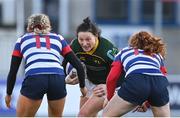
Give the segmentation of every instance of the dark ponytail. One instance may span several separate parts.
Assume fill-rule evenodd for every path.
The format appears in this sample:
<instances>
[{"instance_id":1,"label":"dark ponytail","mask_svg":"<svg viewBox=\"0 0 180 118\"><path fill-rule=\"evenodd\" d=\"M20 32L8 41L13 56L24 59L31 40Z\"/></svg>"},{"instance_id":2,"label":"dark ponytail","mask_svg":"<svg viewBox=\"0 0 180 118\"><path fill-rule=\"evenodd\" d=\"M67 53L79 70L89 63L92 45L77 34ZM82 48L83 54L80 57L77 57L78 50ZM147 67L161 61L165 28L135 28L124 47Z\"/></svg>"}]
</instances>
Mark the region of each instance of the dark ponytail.
<instances>
[{"instance_id":1,"label":"dark ponytail","mask_svg":"<svg viewBox=\"0 0 180 118\"><path fill-rule=\"evenodd\" d=\"M99 29L96 25L92 23L89 17L88 17L84 19L82 24L81 24L77 27L76 34L78 35L79 32L90 32L94 35L98 37L100 37L100 35L101 31Z\"/></svg>"},{"instance_id":2,"label":"dark ponytail","mask_svg":"<svg viewBox=\"0 0 180 118\"><path fill-rule=\"evenodd\" d=\"M83 22L88 25L90 26L91 20L90 21L89 17L88 17L84 19Z\"/></svg>"}]
</instances>

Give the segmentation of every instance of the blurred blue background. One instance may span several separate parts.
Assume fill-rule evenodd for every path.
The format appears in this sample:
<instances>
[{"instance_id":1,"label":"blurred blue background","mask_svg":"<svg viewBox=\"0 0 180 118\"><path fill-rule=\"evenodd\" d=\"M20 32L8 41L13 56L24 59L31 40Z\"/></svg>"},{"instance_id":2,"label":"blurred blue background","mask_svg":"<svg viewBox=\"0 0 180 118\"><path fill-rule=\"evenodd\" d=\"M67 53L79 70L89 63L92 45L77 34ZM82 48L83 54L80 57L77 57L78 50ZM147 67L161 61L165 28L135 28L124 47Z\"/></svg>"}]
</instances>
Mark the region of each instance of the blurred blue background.
<instances>
[{"instance_id":1,"label":"blurred blue background","mask_svg":"<svg viewBox=\"0 0 180 118\"><path fill-rule=\"evenodd\" d=\"M0 69L0 116L15 116L15 108L21 85L24 75L24 71L22 65L19 70L16 83L15 88L13 92L13 98L12 109L6 109L4 101L4 97L6 93L6 78L9 70L11 55L15 42L19 36L23 35L26 30L28 16L34 13L43 13L48 14L52 23L53 32L61 33L67 40L69 42L76 36L75 32L76 28L82 21L82 20L88 16L99 26L102 32L102 35L112 41L118 48L122 48L127 45L128 38L135 32L145 30L154 33L154 34L163 38L167 45L167 51L166 66L168 70L168 78L170 82L169 90L170 96L170 102L171 106L172 116L180 116L180 65L179 61L180 57L180 38L180 0L0 0ZM68 94L65 106L64 116L76 116L79 108L79 98L80 94L78 86L71 86L67 85ZM43 102L36 116L47 116L47 108L46 97L44 97ZM145 113L129 113L125 116L152 116L151 110Z\"/></svg>"}]
</instances>

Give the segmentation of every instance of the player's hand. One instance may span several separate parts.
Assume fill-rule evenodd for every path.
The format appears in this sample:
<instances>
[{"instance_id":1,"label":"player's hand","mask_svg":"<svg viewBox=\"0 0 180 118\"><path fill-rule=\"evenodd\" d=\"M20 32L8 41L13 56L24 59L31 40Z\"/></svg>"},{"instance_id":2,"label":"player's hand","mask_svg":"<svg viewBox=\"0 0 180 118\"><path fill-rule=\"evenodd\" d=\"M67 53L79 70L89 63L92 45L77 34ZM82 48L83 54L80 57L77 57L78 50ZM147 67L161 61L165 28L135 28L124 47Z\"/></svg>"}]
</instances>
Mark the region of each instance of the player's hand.
<instances>
[{"instance_id":1,"label":"player's hand","mask_svg":"<svg viewBox=\"0 0 180 118\"><path fill-rule=\"evenodd\" d=\"M149 101L145 101L142 105L137 106L133 111L133 112L137 112L135 111L140 112L146 112L150 106L151 105L147 102Z\"/></svg>"},{"instance_id":2,"label":"player's hand","mask_svg":"<svg viewBox=\"0 0 180 118\"><path fill-rule=\"evenodd\" d=\"M65 79L66 84L74 85L79 83L78 77L77 76L73 78L71 78L68 74Z\"/></svg>"},{"instance_id":3,"label":"player's hand","mask_svg":"<svg viewBox=\"0 0 180 118\"><path fill-rule=\"evenodd\" d=\"M70 74L66 76L65 80L66 84L74 85L79 83L79 80L77 75L77 71L73 70L69 73Z\"/></svg>"},{"instance_id":4,"label":"player's hand","mask_svg":"<svg viewBox=\"0 0 180 118\"><path fill-rule=\"evenodd\" d=\"M11 95L6 95L5 100L6 105L9 109L11 106Z\"/></svg>"},{"instance_id":5,"label":"player's hand","mask_svg":"<svg viewBox=\"0 0 180 118\"><path fill-rule=\"evenodd\" d=\"M106 85L104 84L99 84L101 85L96 85L98 86L93 89L93 94L96 96L101 97L105 95L106 95Z\"/></svg>"},{"instance_id":6,"label":"player's hand","mask_svg":"<svg viewBox=\"0 0 180 118\"><path fill-rule=\"evenodd\" d=\"M87 93L87 88L85 86L84 88L80 88L80 90L83 98L84 97L85 97Z\"/></svg>"}]
</instances>

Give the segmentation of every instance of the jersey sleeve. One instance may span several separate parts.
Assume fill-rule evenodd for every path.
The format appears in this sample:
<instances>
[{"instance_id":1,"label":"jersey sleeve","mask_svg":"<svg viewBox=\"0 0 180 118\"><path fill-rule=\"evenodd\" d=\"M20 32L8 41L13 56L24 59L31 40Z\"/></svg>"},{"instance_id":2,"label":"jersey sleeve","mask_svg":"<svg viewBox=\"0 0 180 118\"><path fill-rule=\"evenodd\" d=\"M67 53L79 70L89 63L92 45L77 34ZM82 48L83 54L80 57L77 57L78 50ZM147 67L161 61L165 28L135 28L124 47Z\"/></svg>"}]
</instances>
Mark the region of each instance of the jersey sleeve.
<instances>
[{"instance_id":1,"label":"jersey sleeve","mask_svg":"<svg viewBox=\"0 0 180 118\"><path fill-rule=\"evenodd\" d=\"M117 55L116 57L112 64L111 69L108 75L106 83L107 85L107 99L110 100L113 96L115 91L116 85L116 84L118 80L121 75L122 71L123 68L121 67L123 67L121 61L117 58L119 58Z\"/></svg>"},{"instance_id":2,"label":"jersey sleeve","mask_svg":"<svg viewBox=\"0 0 180 118\"><path fill-rule=\"evenodd\" d=\"M10 70L8 74L7 81L7 90L6 90L8 95L11 95L15 84L16 78L17 73L22 59L21 57L13 56L12 56L10 68Z\"/></svg>"},{"instance_id":3,"label":"jersey sleeve","mask_svg":"<svg viewBox=\"0 0 180 118\"><path fill-rule=\"evenodd\" d=\"M160 61L160 70L162 73L162 74L166 76L167 74L167 68L166 68L164 63L164 59L159 53Z\"/></svg>"},{"instance_id":4,"label":"jersey sleeve","mask_svg":"<svg viewBox=\"0 0 180 118\"><path fill-rule=\"evenodd\" d=\"M72 51L72 50L69 45L63 37L59 35L62 46L62 53L60 53L64 56L70 52Z\"/></svg>"},{"instance_id":5,"label":"jersey sleeve","mask_svg":"<svg viewBox=\"0 0 180 118\"><path fill-rule=\"evenodd\" d=\"M75 52L72 52L68 53L66 56L65 54L65 59L66 59L68 63L69 61L71 65L72 64L73 67L76 68L78 76L79 82L80 89L81 87L82 89L85 85L85 78L86 76L85 71L83 65L82 65L80 60L78 58L74 53Z\"/></svg>"},{"instance_id":6,"label":"jersey sleeve","mask_svg":"<svg viewBox=\"0 0 180 118\"><path fill-rule=\"evenodd\" d=\"M12 55L12 56L21 57L22 57L21 48L21 42L20 44L21 38L19 38L16 42Z\"/></svg>"},{"instance_id":7,"label":"jersey sleeve","mask_svg":"<svg viewBox=\"0 0 180 118\"><path fill-rule=\"evenodd\" d=\"M21 61L23 56L21 52L21 38L18 38L15 44L14 49L12 53L12 56L11 61L10 68L7 79L7 90L6 90L8 95L11 95L13 90L16 79L16 75L18 71Z\"/></svg>"}]
</instances>

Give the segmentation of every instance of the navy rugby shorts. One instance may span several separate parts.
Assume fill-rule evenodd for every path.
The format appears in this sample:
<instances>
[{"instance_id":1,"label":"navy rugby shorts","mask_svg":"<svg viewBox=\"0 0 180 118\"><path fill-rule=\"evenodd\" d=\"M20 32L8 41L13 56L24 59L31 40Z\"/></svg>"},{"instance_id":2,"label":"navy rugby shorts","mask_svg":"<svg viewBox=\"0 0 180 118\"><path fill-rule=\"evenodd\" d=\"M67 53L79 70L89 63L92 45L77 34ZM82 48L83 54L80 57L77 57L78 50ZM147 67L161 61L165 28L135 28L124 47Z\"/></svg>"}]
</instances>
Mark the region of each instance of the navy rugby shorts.
<instances>
[{"instance_id":1,"label":"navy rugby shorts","mask_svg":"<svg viewBox=\"0 0 180 118\"><path fill-rule=\"evenodd\" d=\"M141 105L144 101L148 100L151 105L154 106L159 107L164 105L168 103L169 101L169 95L167 87L169 84L169 83L166 77L162 76L154 76L142 74L131 74L129 75L128 75L124 82L123 82L121 87L118 91L118 95L123 99L133 104L137 105Z\"/></svg>"},{"instance_id":2,"label":"navy rugby shorts","mask_svg":"<svg viewBox=\"0 0 180 118\"><path fill-rule=\"evenodd\" d=\"M57 100L65 97L67 94L65 81L65 77L64 75L52 74L39 74L37 75L33 75L27 76L24 80L22 84L21 90L21 94L31 99L37 99L35 100L42 99L44 95L44 94L48 94L47 95L48 100Z\"/></svg>"}]
</instances>

